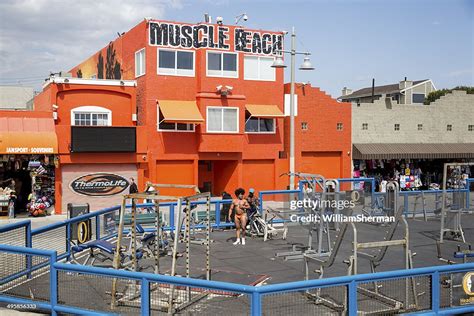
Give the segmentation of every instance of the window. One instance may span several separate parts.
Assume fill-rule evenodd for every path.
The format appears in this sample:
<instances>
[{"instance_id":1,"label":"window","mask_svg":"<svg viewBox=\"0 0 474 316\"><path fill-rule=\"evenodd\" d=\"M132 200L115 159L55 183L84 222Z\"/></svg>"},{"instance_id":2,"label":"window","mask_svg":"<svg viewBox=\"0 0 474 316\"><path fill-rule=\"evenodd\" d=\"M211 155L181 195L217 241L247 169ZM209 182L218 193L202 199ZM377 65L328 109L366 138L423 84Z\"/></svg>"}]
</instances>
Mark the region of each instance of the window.
<instances>
[{"instance_id":1,"label":"window","mask_svg":"<svg viewBox=\"0 0 474 316\"><path fill-rule=\"evenodd\" d=\"M474 125L468 125L468 131L474 131Z\"/></svg>"},{"instance_id":2,"label":"window","mask_svg":"<svg viewBox=\"0 0 474 316\"><path fill-rule=\"evenodd\" d=\"M308 123L306 122L302 122L301 125L301 129L304 130L308 130Z\"/></svg>"},{"instance_id":3,"label":"window","mask_svg":"<svg viewBox=\"0 0 474 316\"><path fill-rule=\"evenodd\" d=\"M141 76L145 74L145 48L143 48L135 53L135 77L137 77Z\"/></svg>"},{"instance_id":4,"label":"window","mask_svg":"<svg viewBox=\"0 0 474 316\"><path fill-rule=\"evenodd\" d=\"M338 131L342 131L343 129L343 123L337 123L337 129Z\"/></svg>"},{"instance_id":5,"label":"window","mask_svg":"<svg viewBox=\"0 0 474 316\"><path fill-rule=\"evenodd\" d=\"M449 124L447 126L447 131L452 131L452 126L453 125Z\"/></svg>"},{"instance_id":6,"label":"window","mask_svg":"<svg viewBox=\"0 0 474 316\"><path fill-rule=\"evenodd\" d=\"M425 99L425 95L424 94L420 94L414 93L412 95L412 103L423 103Z\"/></svg>"},{"instance_id":7,"label":"window","mask_svg":"<svg viewBox=\"0 0 474 316\"><path fill-rule=\"evenodd\" d=\"M211 52L207 51L207 76L224 77L238 78L238 69L237 54L233 53L225 53Z\"/></svg>"},{"instance_id":8,"label":"window","mask_svg":"<svg viewBox=\"0 0 474 316\"><path fill-rule=\"evenodd\" d=\"M76 126L112 126L112 112L105 108L94 106L82 106L84 107L79 107L71 110L71 125Z\"/></svg>"},{"instance_id":9,"label":"window","mask_svg":"<svg viewBox=\"0 0 474 316\"><path fill-rule=\"evenodd\" d=\"M362 130L368 130L368 123L363 123L362 126Z\"/></svg>"},{"instance_id":10,"label":"window","mask_svg":"<svg viewBox=\"0 0 474 316\"><path fill-rule=\"evenodd\" d=\"M158 109L159 112L158 131L165 131L186 132L194 132L195 130L195 126L194 124L184 123L175 123L161 122L165 119L164 118L160 110Z\"/></svg>"},{"instance_id":11,"label":"window","mask_svg":"<svg viewBox=\"0 0 474 316\"><path fill-rule=\"evenodd\" d=\"M247 56L244 56L244 79L249 80L275 81L275 68L271 67L274 61L273 57L248 56Z\"/></svg>"},{"instance_id":12,"label":"window","mask_svg":"<svg viewBox=\"0 0 474 316\"><path fill-rule=\"evenodd\" d=\"M395 131L399 131L400 129L400 124L394 124L394 129Z\"/></svg>"},{"instance_id":13,"label":"window","mask_svg":"<svg viewBox=\"0 0 474 316\"><path fill-rule=\"evenodd\" d=\"M275 133L275 119L271 118L265 118L251 117L249 112L246 112L245 132L250 133Z\"/></svg>"},{"instance_id":14,"label":"window","mask_svg":"<svg viewBox=\"0 0 474 316\"><path fill-rule=\"evenodd\" d=\"M236 133L239 131L238 120L238 108L220 107L207 107L207 132L221 132Z\"/></svg>"},{"instance_id":15,"label":"window","mask_svg":"<svg viewBox=\"0 0 474 316\"><path fill-rule=\"evenodd\" d=\"M195 75L194 70L194 52L192 51L171 50L163 49L158 49L158 66L157 73L163 75L189 76L193 77Z\"/></svg>"},{"instance_id":16,"label":"window","mask_svg":"<svg viewBox=\"0 0 474 316\"><path fill-rule=\"evenodd\" d=\"M423 129L423 124L418 124L417 129L418 127L418 131L422 131Z\"/></svg>"}]
</instances>

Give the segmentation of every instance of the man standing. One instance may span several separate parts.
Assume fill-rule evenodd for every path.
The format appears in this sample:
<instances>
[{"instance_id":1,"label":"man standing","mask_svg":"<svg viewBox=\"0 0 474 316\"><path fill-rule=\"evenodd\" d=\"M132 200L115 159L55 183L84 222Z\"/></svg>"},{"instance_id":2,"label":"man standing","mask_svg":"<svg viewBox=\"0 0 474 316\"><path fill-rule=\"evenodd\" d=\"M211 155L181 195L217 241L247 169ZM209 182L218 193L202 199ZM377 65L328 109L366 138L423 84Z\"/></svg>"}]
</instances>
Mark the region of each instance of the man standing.
<instances>
[{"instance_id":1,"label":"man standing","mask_svg":"<svg viewBox=\"0 0 474 316\"><path fill-rule=\"evenodd\" d=\"M137 185L134 181L134 178L133 177L131 178L130 179L129 194L138 193L138 189Z\"/></svg>"},{"instance_id":2,"label":"man standing","mask_svg":"<svg viewBox=\"0 0 474 316\"><path fill-rule=\"evenodd\" d=\"M252 187L251 189L250 187L249 192L247 199L248 202L250 207L250 211L248 215L250 215L257 211L259 206L259 198L255 195L255 191Z\"/></svg>"},{"instance_id":3,"label":"man standing","mask_svg":"<svg viewBox=\"0 0 474 316\"><path fill-rule=\"evenodd\" d=\"M229 210L228 219L230 220L232 212L235 211L234 222L236 226L236 241L232 244L237 245L241 244L245 246L245 240L247 220L247 212L250 208L248 201L244 199L245 190L241 188L235 189L235 195L238 199L234 199ZM241 228L242 230L242 242L241 239Z\"/></svg>"}]
</instances>

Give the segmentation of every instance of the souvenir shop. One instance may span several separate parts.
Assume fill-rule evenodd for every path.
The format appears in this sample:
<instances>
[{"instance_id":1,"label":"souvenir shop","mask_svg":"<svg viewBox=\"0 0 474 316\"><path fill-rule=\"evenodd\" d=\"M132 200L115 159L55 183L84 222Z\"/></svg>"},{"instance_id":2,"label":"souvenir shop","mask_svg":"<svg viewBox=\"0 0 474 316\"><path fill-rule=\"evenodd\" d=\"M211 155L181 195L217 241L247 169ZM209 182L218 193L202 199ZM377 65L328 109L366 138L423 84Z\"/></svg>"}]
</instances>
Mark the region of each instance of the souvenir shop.
<instances>
[{"instance_id":1,"label":"souvenir shop","mask_svg":"<svg viewBox=\"0 0 474 316\"><path fill-rule=\"evenodd\" d=\"M23 213L35 216L50 214L54 211L55 179L55 170L56 156L52 155L0 155L0 196L2 216L7 215L9 202L14 202L15 215Z\"/></svg>"},{"instance_id":2,"label":"souvenir shop","mask_svg":"<svg viewBox=\"0 0 474 316\"><path fill-rule=\"evenodd\" d=\"M440 189L443 179L443 169L444 163L451 162L463 162L469 160L463 159L373 159L369 160L354 160L354 177L364 177L375 178L376 186L374 190L379 191L379 185L382 180L398 180L401 190L419 190ZM467 166L461 170L457 171L469 177L471 174L470 168Z\"/></svg>"}]
</instances>

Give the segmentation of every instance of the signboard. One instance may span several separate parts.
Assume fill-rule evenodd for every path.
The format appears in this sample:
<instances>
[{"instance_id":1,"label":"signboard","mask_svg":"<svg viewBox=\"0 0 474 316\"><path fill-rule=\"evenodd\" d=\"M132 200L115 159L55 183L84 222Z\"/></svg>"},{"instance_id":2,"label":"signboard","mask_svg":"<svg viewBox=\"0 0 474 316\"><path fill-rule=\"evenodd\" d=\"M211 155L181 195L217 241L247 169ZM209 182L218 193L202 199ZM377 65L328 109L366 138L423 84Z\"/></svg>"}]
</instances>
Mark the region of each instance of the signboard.
<instances>
[{"instance_id":1,"label":"signboard","mask_svg":"<svg viewBox=\"0 0 474 316\"><path fill-rule=\"evenodd\" d=\"M6 149L6 153L15 154L52 154L55 152L53 147L7 147Z\"/></svg>"},{"instance_id":2,"label":"signboard","mask_svg":"<svg viewBox=\"0 0 474 316\"><path fill-rule=\"evenodd\" d=\"M185 24L179 24L164 22L149 22L149 45L154 46L161 46L177 48L191 48L195 49L204 48L223 50L232 50L238 52L267 55L280 55L279 51L283 49L283 33L270 33L262 31L252 31L241 28L234 28L233 43L231 40L229 27L206 24L191 25Z\"/></svg>"},{"instance_id":3,"label":"signboard","mask_svg":"<svg viewBox=\"0 0 474 316\"><path fill-rule=\"evenodd\" d=\"M86 220L80 222L74 223L70 226L71 230L71 238L79 243L84 243L90 240L92 235L92 230L91 220ZM67 203L69 218L72 218L86 214L90 212L89 204L77 204Z\"/></svg>"},{"instance_id":4,"label":"signboard","mask_svg":"<svg viewBox=\"0 0 474 316\"><path fill-rule=\"evenodd\" d=\"M91 196L96 196L98 197L115 195L121 193L129 186L129 182L123 177L119 175L108 173L94 173L92 174L85 175L75 179L70 183L70 187L74 192L82 195Z\"/></svg>"}]
</instances>

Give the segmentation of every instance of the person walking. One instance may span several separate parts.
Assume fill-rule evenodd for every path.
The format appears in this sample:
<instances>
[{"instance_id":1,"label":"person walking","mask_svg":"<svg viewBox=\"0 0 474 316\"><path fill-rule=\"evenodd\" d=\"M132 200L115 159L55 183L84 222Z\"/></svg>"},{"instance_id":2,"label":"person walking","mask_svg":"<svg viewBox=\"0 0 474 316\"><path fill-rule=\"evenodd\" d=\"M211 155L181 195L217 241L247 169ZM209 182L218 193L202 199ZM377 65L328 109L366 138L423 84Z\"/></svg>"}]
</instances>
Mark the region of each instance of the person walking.
<instances>
[{"instance_id":1,"label":"person walking","mask_svg":"<svg viewBox=\"0 0 474 316\"><path fill-rule=\"evenodd\" d=\"M244 198L245 190L241 188L237 188L235 192L236 199L234 199L229 210L228 217L229 221L231 219L231 215L233 211L235 211L234 222L236 226L236 241L232 244L237 245L241 244L245 246L245 240L247 220L247 212L250 208L248 201Z\"/></svg>"},{"instance_id":2,"label":"person walking","mask_svg":"<svg viewBox=\"0 0 474 316\"><path fill-rule=\"evenodd\" d=\"M129 194L138 193L138 188L136 183L135 182L133 177L131 178L130 179Z\"/></svg>"}]
</instances>

